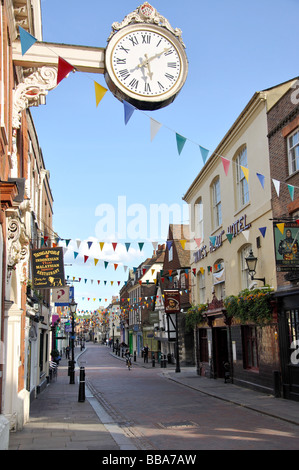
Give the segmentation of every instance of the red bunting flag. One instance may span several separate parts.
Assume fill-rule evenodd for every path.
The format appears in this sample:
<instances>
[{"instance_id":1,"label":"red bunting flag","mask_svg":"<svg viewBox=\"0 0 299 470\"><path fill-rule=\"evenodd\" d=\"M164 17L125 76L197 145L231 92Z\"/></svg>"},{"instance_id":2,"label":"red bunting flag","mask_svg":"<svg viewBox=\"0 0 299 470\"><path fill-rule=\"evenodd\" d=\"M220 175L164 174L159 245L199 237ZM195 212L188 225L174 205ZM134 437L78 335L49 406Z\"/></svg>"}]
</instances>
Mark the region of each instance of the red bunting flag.
<instances>
[{"instance_id":1,"label":"red bunting flag","mask_svg":"<svg viewBox=\"0 0 299 470\"><path fill-rule=\"evenodd\" d=\"M63 58L59 57L58 66L57 85L72 71L74 70L74 67L66 61Z\"/></svg>"},{"instance_id":2,"label":"red bunting flag","mask_svg":"<svg viewBox=\"0 0 299 470\"><path fill-rule=\"evenodd\" d=\"M227 176L230 164L230 160L227 159L223 157L221 157L221 158L223 165L224 170L226 175Z\"/></svg>"}]
</instances>

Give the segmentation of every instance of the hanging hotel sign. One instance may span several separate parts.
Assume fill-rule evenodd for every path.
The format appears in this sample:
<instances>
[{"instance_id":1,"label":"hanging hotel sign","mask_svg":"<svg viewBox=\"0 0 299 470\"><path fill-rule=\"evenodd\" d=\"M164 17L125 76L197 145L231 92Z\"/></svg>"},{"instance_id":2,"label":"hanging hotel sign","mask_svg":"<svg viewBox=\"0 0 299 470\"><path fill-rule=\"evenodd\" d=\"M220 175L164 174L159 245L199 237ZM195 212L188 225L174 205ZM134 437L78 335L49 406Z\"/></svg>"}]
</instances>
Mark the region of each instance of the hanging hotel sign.
<instances>
[{"instance_id":1,"label":"hanging hotel sign","mask_svg":"<svg viewBox=\"0 0 299 470\"><path fill-rule=\"evenodd\" d=\"M274 226L275 252L276 258L276 271L299 271L299 227L297 223L275 223Z\"/></svg>"},{"instance_id":2,"label":"hanging hotel sign","mask_svg":"<svg viewBox=\"0 0 299 470\"><path fill-rule=\"evenodd\" d=\"M55 248L44 248L32 250L32 260L33 282L34 287L41 289L47 288L62 287L65 283L64 272L63 251L63 247L57 247Z\"/></svg>"},{"instance_id":3,"label":"hanging hotel sign","mask_svg":"<svg viewBox=\"0 0 299 470\"><path fill-rule=\"evenodd\" d=\"M165 290L164 293L164 309L166 314L175 313L179 313L180 311L180 294L178 290Z\"/></svg>"}]
</instances>

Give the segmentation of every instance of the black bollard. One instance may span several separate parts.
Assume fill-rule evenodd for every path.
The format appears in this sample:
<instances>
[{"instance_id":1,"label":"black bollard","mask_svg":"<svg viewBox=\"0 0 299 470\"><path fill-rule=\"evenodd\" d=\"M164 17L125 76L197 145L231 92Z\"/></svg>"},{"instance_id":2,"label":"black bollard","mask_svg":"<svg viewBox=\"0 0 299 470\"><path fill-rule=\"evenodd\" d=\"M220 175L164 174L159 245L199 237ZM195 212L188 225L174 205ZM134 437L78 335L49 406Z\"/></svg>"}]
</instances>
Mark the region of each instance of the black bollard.
<instances>
[{"instance_id":1,"label":"black bollard","mask_svg":"<svg viewBox=\"0 0 299 470\"><path fill-rule=\"evenodd\" d=\"M85 400L85 368L81 366L80 369L80 375L79 392L78 401L80 402L84 402Z\"/></svg>"},{"instance_id":2,"label":"black bollard","mask_svg":"<svg viewBox=\"0 0 299 470\"><path fill-rule=\"evenodd\" d=\"M155 356L153 352L152 357L152 367L155 367Z\"/></svg>"}]
</instances>

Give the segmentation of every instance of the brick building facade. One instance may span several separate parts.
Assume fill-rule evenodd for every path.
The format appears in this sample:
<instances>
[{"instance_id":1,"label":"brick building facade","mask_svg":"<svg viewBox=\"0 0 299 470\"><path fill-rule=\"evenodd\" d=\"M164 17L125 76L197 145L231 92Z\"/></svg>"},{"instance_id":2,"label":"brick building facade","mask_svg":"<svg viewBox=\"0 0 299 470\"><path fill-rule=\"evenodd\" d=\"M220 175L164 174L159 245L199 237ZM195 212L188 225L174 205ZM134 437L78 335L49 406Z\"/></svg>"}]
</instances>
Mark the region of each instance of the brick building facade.
<instances>
[{"instance_id":1,"label":"brick building facade","mask_svg":"<svg viewBox=\"0 0 299 470\"><path fill-rule=\"evenodd\" d=\"M299 264L297 260L297 244L296 237L298 232L299 204L299 101L298 96L299 84L298 77L283 84L284 92L281 97L268 112L268 131L271 177L277 181L279 190L272 186L272 200L274 229L278 234L277 228L279 224L282 233L281 237L285 237L289 228L292 234L292 246L296 248L296 253L281 266L277 264L277 289L275 295L279 329L278 329L281 369L281 384L283 397L299 401L299 381L298 360L296 352L298 348L299 334L299 290L298 286L299 278ZM276 261L281 257L276 253Z\"/></svg>"}]
</instances>

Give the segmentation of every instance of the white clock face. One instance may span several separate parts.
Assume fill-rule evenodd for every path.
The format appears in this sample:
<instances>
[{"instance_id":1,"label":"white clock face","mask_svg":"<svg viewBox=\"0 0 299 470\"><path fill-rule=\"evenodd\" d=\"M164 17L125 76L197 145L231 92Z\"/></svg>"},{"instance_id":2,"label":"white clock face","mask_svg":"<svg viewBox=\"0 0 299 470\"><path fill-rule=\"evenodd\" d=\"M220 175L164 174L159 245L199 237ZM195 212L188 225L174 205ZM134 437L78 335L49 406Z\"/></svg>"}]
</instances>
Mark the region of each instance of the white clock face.
<instances>
[{"instance_id":1,"label":"white clock face","mask_svg":"<svg viewBox=\"0 0 299 470\"><path fill-rule=\"evenodd\" d=\"M175 44L171 39L153 27L147 28L143 26L132 30L129 32L118 33L118 38L113 41L110 45L109 58L108 66L110 74L114 76L113 80L117 87L124 90L130 96L134 96L138 99L150 99L154 98L161 99L179 90L183 83L183 71L182 56Z\"/></svg>"}]
</instances>

